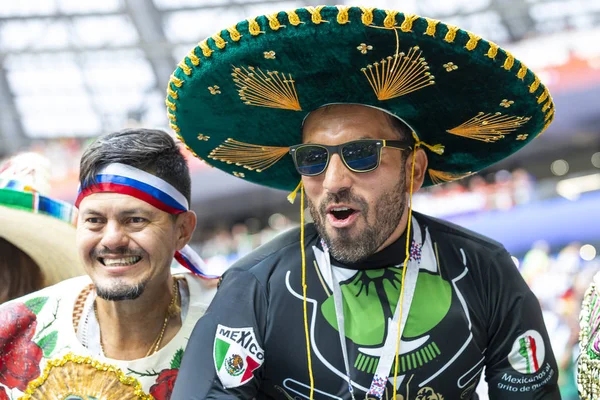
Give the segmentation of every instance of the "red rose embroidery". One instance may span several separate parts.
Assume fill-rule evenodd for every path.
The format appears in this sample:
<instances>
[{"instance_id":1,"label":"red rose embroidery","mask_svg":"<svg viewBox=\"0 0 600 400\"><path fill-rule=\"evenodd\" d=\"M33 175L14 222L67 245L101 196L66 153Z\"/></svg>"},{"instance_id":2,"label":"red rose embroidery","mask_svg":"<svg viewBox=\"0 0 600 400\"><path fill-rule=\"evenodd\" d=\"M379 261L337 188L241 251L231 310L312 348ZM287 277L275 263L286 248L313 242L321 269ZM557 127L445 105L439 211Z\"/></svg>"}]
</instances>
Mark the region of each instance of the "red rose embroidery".
<instances>
[{"instance_id":1,"label":"red rose embroidery","mask_svg":"<svg viewBox=\"0 0 600 400\"><path fill-rule=\"evenodd\" d=\"M168 369L162 371L157 378L156 382L150 389L150 394L157 400L170 400L171 395L174 387L178 372L178 369Z\"/></svg>"},{"instance_id":2,"label":"red rose embroidery","mask_svg":"<svg viewBox=\"0 0 600 400\"><path fill-rule=\"evenodd\" d=\"M23 303L16 303L0 308L0 382L10 388L17 388L21 391L25 391L29 382L40 375L39 364L43 354L42 349L31 340L35 332L37 323L35 314Z\"/></svg>"},{"instance_id":3,"label":"red rose embroidery","mask_svg":"<svg viewBox=\"0 0 600 400\"><path fill-rule=\"evenodd\" d=\"M6 392L4 387L0 387L0 400L10 400Z\"/></svg>"}]
</instances>

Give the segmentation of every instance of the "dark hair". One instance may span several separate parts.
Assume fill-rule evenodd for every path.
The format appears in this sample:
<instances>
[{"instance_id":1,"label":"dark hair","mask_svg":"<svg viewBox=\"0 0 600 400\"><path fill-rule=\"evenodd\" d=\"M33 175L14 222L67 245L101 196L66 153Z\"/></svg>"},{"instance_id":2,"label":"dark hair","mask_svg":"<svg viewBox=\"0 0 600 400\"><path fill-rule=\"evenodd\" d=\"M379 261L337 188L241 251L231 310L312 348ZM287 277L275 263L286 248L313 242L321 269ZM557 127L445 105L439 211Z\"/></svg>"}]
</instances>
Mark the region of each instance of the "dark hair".
<instances>
[{"instance_id":1,"label":"dark hair","mask_svg":"<svg viewBox=\"0 0 600 400\"><path fill-rule=\"evenodd\" d=\"M0 281L3 283L0 286L0 304L5 302L28 294L41 289L45 286L43 273L37 263L28 255L16 246L5 239L0 237Z\"/></svg>"},{"instance_id":2,"label":"dark hair","mask_svg":"<svg viewBox=\"0 0 600 400\"><path fill-rule=\"evenodd\" d=\"M414 145L414 139L411 128L398 118L391 115L387 113L384 113L389 121L391 126L399 135L401 141L405 141L411 145Z\"/></svg>"},{"instance_id":3,"label":"dark hair","mask_svg":"<svg viewBox=\"0 0 600 400\"><path fill-rule=\"evenodd\" d=\"M164 131L152 129L135 128L122 130L102 136L92 143L85 151L81 158L79 180L81 187L95 183L95 178L102 168L112 163L120 163L132 166L159 177L170 184L183 194L190 204L191 200L191 180L188 166L186 161L174 139Z\"/></svg>"}]
</instances>

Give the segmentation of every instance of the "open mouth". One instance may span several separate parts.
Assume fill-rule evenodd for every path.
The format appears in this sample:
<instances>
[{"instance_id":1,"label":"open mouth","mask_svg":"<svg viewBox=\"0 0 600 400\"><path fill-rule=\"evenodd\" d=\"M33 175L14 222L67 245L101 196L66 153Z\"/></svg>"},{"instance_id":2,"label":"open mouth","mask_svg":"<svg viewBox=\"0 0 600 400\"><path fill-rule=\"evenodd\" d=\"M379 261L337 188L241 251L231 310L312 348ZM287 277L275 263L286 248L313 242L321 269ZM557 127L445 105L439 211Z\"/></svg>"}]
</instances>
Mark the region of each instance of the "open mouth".
<instances>
[{"instance_id":1,"label":"open mouth","mask_svg":"<svg viewBox=\"0 0 600 400\"><path fill-rule=\"evenodd\" d=\"M98 260L100 263L108 267L119 267L130 266L135 264L143 258L140 256L129 256L131 257L113 258L105 258L99 257Z\"/></svg>"},{"instance_id":2,"label":"open mouth","mask_svg":"<svg viewBox=\"0 0 600 400\"><path fill-rule=\"evenodd\" d=\"M344 221L348 219L354 214L358 211L348 207L334 207L329 210L329 213L333 216L335 220L340 221Z\"/></svg>"}]
</instances>

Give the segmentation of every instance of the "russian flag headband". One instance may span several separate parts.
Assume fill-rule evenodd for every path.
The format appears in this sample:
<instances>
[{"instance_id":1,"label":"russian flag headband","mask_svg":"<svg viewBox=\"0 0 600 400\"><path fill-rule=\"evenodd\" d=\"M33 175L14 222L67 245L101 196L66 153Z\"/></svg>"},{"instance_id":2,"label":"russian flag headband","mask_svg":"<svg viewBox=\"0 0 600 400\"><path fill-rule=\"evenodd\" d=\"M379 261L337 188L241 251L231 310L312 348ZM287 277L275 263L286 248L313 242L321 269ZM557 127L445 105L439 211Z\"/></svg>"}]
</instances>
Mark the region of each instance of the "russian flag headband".
<instances>
[{"instance_id":1,"label":"russian flag headband","mask_svg":"<svg viewBox=\"0 0 600 400\"><path fill-rule=\"evenodd\" d=\"M128 165L119 163L112 163L102 169L96 177L96 182L80 188L75 204L77 209L84 198L92 194L102 192L108 192L124 194L137 198L169 214L179 214L189 210L189 204L184 195L163 179L144 171ZM214 279L220 276L206 273L207 268L200 256L187 244L182 250L175 253L174 257L180 264L195 274L208 279Z\"/></svg>"}]
</instances>

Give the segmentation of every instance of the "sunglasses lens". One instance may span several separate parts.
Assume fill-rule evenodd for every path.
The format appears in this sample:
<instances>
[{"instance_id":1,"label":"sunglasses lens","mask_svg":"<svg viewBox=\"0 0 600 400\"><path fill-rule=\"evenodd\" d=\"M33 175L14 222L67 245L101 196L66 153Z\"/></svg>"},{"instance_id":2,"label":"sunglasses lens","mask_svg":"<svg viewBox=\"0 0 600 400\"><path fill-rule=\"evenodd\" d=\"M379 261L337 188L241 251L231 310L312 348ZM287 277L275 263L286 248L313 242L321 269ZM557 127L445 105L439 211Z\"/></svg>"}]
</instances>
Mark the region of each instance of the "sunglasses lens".
<instances>
[{"instance_id":1,"label":"sunglasses lens","mask_svg":"<svg viewBox=\"0 0 600 400\"><path fill-rule=\"evenodd\" d=\"M298 172L303 175L317 175L323 172L327 165L328 157L328 150L319 146L314 146L306 145L298 148L295 153L295 158Z\"/></svg>"},{"instance_id":2,"label":"sunglasses lens","mask_svg":"<svg viewBox=\"0 0 600 400\"><path fill-rule=\"evenodd\" d=\"M346 163L352 170L361 171L368 171L376 168L378 164L378 147L376 143L372 142L354 142L356 143L351 143L343 147L342 152L343 157Z\"/></svg>"}]
</instances>

